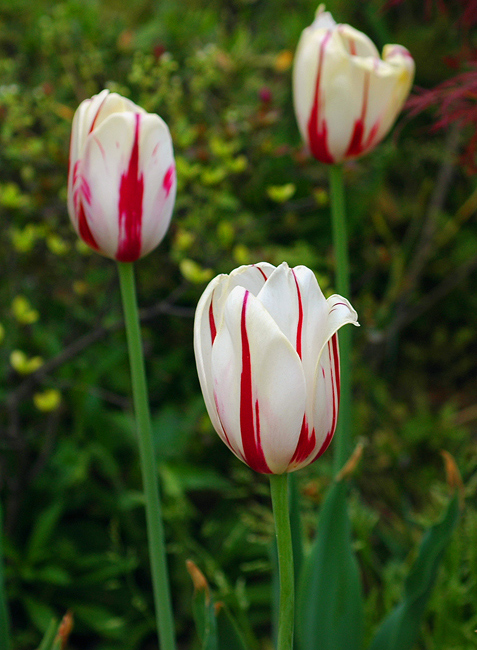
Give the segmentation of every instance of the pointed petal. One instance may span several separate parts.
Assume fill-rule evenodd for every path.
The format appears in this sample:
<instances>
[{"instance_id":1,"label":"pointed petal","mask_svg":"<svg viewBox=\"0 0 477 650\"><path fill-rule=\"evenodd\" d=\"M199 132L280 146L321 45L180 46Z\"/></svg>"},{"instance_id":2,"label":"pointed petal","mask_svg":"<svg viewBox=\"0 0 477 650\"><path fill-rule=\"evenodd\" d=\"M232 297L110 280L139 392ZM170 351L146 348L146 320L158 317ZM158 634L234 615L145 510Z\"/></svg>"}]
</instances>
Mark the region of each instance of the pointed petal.
<instances>
[{"instance_id":1,"label":"pointed petal","mask_svg":"<svg viewBox=\"0 0 477 650\"><path fill-rule=\"evenodd\" d=\"M252 293L257 294L275 267L267 263L260 263L255 265L244 265L234 270L230 275L222 274L213 279L206 288L199 301L196 311L194 325L194 349L200 384L208 412L213 425L220 437L227 443L226 437L218 416L214 395L211 366L212 346L218 330L222 325L225 303L232 289L237 286L242 286Z\"/></svg>"},{"instance_id":2,"label":"pointed petal","mask_svg":"<svg viewBox=\"0 0 477 650\"><path fill-rule=\"evenodd\" d=\"M301 297L297 290L297 282L292 271L286 263L282 263L272 273L258 294L257 297L285 336L296 350L301 349L301 327L299 327L303 319L299 317L303 310Z\"/></svg>"},{"instance_id":3,"label":"pointed petal","mask_svg":"<svg viewBox=\"0 0 477 650\"><path fill-rule=\"evenodd\" d=\"M347 24L341 24L337 26L337 31L342 40L344 46L349 55L361 57L370 57L376 59L380 58L379 52L370 38L365 34Z\"/></svg>"},{"instance_id":4,"label":"pointed petal","mask_svg":"<svg viewBox=\"0 0 477 650\"><path fill-rule=\"evenodd\" d=\"M280 473L286 471L298 441L305 408L305 381L299 358L293 347L261 304L252 294L241 287L237 287L230 294L226 302L223 325L218 332L212 351L212 371L217 408L223 427L234 446L238 447L243 458L252 468L262 472Z\"/></svg>"},{"instance_id":5,"label":"pointed petal","mask_svg":"<svg viewBox=\"0 0 477 650\"><path fill-rule=\"evenodd\" d=\"M272 265L264 262L252 265L244 265L234 270L228 275L221 275L222 279L214 292L213 308L213 313L216 329L221 327L224 311L225 303L230 293L236 286L240 286L248 290L255 296L258 294L269 277L276 268Z\"/></svg>"}]
</instances>

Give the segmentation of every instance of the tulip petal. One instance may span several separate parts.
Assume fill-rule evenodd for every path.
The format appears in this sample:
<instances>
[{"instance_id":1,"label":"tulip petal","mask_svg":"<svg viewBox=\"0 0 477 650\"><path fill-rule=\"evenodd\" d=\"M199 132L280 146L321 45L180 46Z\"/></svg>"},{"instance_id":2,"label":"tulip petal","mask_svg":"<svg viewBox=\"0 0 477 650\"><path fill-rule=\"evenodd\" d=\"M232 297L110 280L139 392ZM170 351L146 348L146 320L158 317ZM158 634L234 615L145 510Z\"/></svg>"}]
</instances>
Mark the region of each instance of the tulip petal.
<instances>
[{"instance_id":1,"label":"tulip petal","mask_svg":"<svg viewBox=\"0 0 477 650\"><path fill-rule=\"evenodd\" d=\"M283 263L273 273L258 295L260 301L296 350L302 362L307 383L311 387L313 382L317 362L324 339L329 310L329 306L320 289L314 273L305 266L300 266L290 269L287 264Z\"/></svg>"},{"instance_id":2,"label":"tulip petal","mask_svg":"<svg viewBox=\"0 0 477 650\"><path fill-rule=\"evenodd\" d=\"M89 228L101 251L106 255L120 261L134 261L154 248L162 239L170 222L176 187L172 148L167 128L158 116L140 113L120 112L110 116L88 136L79 172L81 179L83 206Z\"/></svg>"},{"instance_id":3,"label":"tulip petal","mask_svg":"<svg viewBox=\"0 0 477 650\"><path fill-rule=\"evenodd\" d=\"M303 308L301 295L298 291L297 282L293 272L286 263L281 263L270 276L257 296L260 301L282 332L301 356L301 342L303 315Z\"/></svg>"},{"instance_id":4,"label":"tulip petal","mask_svg":"<svg viewBox=\"0 0 477 650\"><path fill-rule=\"evenodd\" d=\"M229 275L222 274L213 279L206 288L199 301L196 311L194 325L194 348L199 380L209 416L215 429L223 441L228 443L217 412L213 387L211 366L212 346L218 330L222 325L225 303L232 289L237 286L242 286L253 294L258 294L266 280L276 267L266 263L260 263L255 265L245 265L236 269Z\"/></svg>"},{"instance_id":5,"label":"tulip petal","mask_svg":"<svg viewBox=\"0 0 477 650\"><path fill-rule=\"evenodd\" d=\"M337 31L347 52L352 56L363 57L370 57L376 59L380 57L379 52L370 38L365 34L347 24L339 24L337 27Z\"/></svg>"},{"instance_id":6,"label":"tulip petal","mask_svg":"<svg viewBox=\"0 0 477 650\"><path fill-rule=\"evenodd\" d=\"M304 414L306 389L302 367L297 353L258 299L242 287L236 287L230 294L225 305L223 325L217 334L212 351L212 373L217 411L232 450L256 471L268 473L281 473L287 470L298 441Z\"/></svg>"},{"instance_id":7,"label":"tulip petal","mask_svg":"<svg viewBox=\"0 0 477 650\"><path fill-rule=\"evenodd\" d=\"M169 226L174 205L177 185L171 136L168 127L158 115L148 114L141 118L139 140L139 165L144 178L144 189L141 257L156 247L162 240Z\"/></svg>"},{"instance_id":8,"label":"tulip petal","mask_svg":"<svg viewBox=\"0 0 477 650\"><path fill-rule=\"evenodd\" d=\"M138 141L136 115L131 113L118 113L112 115L88 136L81 163L81 173L83 189L83 205L88 225L102 252L109 257L114 259L120 247L126 248L124 241L128 238L129 247L139 254L140 246L143 188L143 182L138 165ZM127 221L125 211L132 213Z\"/></svg>"},{"instance_id":9,"label":"tulip petal","mask_svg":"<svg viewBox=\"0 0 477 650\"><path fill-rule=\"evenodd\" d=\"M223 278L214 291L212 314L216 329L221 327L225 304L228 296L234 287L241 286L249 291L256 297L269 277L276 268L272 265L264 262L252 265L244 265L236 269L229 274L221 276Z\"/></svg>"},{"instance_id":10,"label":"tulip petal","mask_svg":"<svg viewBox=\"0 0 477 650\"><path fill-rule=\"evenodd\" d=\"M220 284L226 281L227 276L219 275L210 282L200 299L196 309L194 324L194 349L199 380L207 410L213 426L223 441L227 443L226 437L219 419L216 407L214 395L211 366L212 346L217 332L213 309L213 301L215 293Z\"/></svg>"},{"instance_id":11,"label":"tulip petal","mask_svg":"<svg viewBox=\"0 0 477 650\"><path fill-rule=\"evenodd\" d=\"M340 384L339 350L337 330L346 324L352 324L359 326L356 313L347 300L340 296L334 294L327 301L329 311L325 327L320 331L323 338L315 371L313 386L307 408L306 418L309 431L306 438L301 437L300 443L306 447L307 455L295 453L296 469L311 462L310 458L316 459L325 451L332 439L336 426L339 408Z\"/></svg>"}]
</instances>

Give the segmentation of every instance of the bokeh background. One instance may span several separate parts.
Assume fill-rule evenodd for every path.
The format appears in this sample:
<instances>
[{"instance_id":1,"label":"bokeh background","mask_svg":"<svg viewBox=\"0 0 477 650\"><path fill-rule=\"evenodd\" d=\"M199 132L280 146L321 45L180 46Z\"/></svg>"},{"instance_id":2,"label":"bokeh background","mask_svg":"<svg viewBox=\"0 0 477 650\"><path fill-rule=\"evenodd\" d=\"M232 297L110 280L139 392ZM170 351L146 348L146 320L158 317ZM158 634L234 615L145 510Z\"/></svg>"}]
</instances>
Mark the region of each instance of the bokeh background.
<instances>
[{"instance_id":1,"label":"bokeh background","mask_svg":"<svg viewBox=\"0 0 477 650\"><path fill-rule=\"evenodd\" d=\"M177 202L170 230L161 247L136 265L159 475L162 487L175 612L181 648L198 648L191 617L192 586L184 562L192 558L207 576L217 598L226 602L245 631L250 650L270 649L271 545L273 530L267 478L250 471L227 450L211 428L199 390L192 347L193 312L201 292L213 275L256 261L310 265L328 296L334 289L327 169L310 158L300 140L291 100L291 64L301 30L313 21L316 4L309 0L127 0L0 1L0 497L4 511L6 575L16 650L36 648L51 618L71 609L76 620L69 647L84 650L143 650L156 647L140 474L133 428L127 353L115 264L87 250L73 234L65 207L70 124L78 103L106 87L126 96L167 121L174 141L178 179ZM445 556L417 649L464 650L477 646L477 502L477 372L477 183L475 155L477 112L476 0L330 0L327 6L339 22L347 22L367 33L381 49L386 42L404 44L416 59L416 90L391 135L370 155L345 165L353 300L362 324L354 337L355 440L365 447L352 484L349 508L366 597L366 639L401 596L403 580L425 528L439 516L449 496L440 450L452 453L464 478L466 501L460 525ZM319 462L297 474L306 538L313 539L320 504L331 478L332 447Z\"/></svg>"}]
</instances>

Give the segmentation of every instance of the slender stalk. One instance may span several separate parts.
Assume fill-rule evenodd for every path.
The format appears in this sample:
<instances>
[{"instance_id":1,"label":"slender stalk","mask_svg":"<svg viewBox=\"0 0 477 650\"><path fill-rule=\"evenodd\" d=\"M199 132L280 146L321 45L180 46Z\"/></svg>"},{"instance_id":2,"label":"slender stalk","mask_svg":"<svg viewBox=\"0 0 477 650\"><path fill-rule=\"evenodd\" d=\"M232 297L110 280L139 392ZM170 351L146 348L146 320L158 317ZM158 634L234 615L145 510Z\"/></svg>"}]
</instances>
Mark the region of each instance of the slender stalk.
<instances>
[{"instance_id":1,"label":"slender stalk","mask_svg":"<svg viewBox=\"0 0 477 650\"><path fill-rule=\"evenodd\" d=\"M330 165L330 183L332 228L336 267L336 292L350 300L349 260L348 255L348 242L346 221L345 198L342 169L341 165ZM340 408L334 447L334 469L335 473L339 472L351 453L351 431L352 427L351 404L352 399L351 390L351 365L350 361L351 347L351 327L345 327L340 330L339 335L341 378Z\"/></svg>"},{"instance_id":2,"label":"slender stalk","mask_svg":"<svg viewBox=\"0 0 477 650\"><path fill-rule=\"evenodd\" d=\"M278 637L277 650L292 650L293 646L294 620L294 572L292 543L289 512L288 489L288 473L278 475L270 475L271 494L277 542L280 587L279 608Z\"/></svg>"},{"instance_id":3,"label":"slender stalk","mask_svg":"<svg viewBox=\"0 0 477 650\"><path fill-rule=\"evenodd\" d=\"M3 530L2 509L0 503L0 650L7 650L11 649L9 619L4 577L3 550Z\"/></svg>"},{"instance_id":4,"label":"slender stalk","mask_svg":"<svg viewBox=\"0 0 477 650\"><path fill-rule=\"evenodd\" d=\"M137 423L137 430L145 499L148 540L157 626L161 650L175 650L175 642L174 623L168 577L167 561L156 463L152 437L148 395L141 338L134 278L133 263L118 263L121 291L126 327L132 382L134 406Z\"/></svg>"}]
</instances>

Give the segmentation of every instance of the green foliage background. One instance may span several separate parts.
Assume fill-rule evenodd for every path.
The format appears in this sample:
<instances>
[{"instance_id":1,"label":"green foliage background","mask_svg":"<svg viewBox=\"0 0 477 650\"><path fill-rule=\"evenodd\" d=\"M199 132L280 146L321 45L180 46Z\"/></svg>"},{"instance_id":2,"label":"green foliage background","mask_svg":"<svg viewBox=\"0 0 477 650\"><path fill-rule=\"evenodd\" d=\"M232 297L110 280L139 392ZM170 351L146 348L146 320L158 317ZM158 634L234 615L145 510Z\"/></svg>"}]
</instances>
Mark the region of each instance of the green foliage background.
<instances>
[{"instance_id":1,"label":"green foliage background","mask_svg":"<svg viewBox=\"0 0 477 650\"><path fill-rule=\"evenodd\" d=\"M177 202L169 234L159 249L136 265L158 464L163 491L174 602L181 648L197 648L191 617L191 586L184 562L191 557L209 577L217 599L225 601L245 631L249 649L270 648L270 544L273 530L267 481L237 461L213 433L200 395L192 349L192 317L197 301L209 278L242 264L263 261L313 267L325 292L333 291L333 255L329 217L327 169L306 155L295 124L291 98L291 57L302 29L312 21L316 6L309 0L193 0L183 4L168 0L90 1L0 0L0 494L5 516L7 580L16 650L36 647L51 618L72 609L76 621L70 648L137 650L156 647L138 459L132 429L129 374L115 265L79 245L65 211L70 121L79 102L107 86L167 120L174 140L178 178ZM466 508L434 590L419 649L464 650L476 646L477 518L475 492L477 477L477 407L476 178L459 159L471 132L453 123L446 131L432 131L433 115L430 111L410 120L404 113L393 133L371 155L345 166L352 266L352 299L362 326L355 336L355 437L366 444L351 496L352 522L367 601L367 642L402 591L404 573L423 530L440 512L447 495L440 449L454 454L466 484ZM416 85L431 88L454 73L444 60L459 53L464 37L453 10L424 12L420 1L409 0L384 12L382 0L353 3L329 0L336 19L366 31L380 47L389 41L406 45L417 60ZM307 538L314 535L318 508L331 476L331 450L317 464L298 473Z\"/></svg>"}]
</instances>

